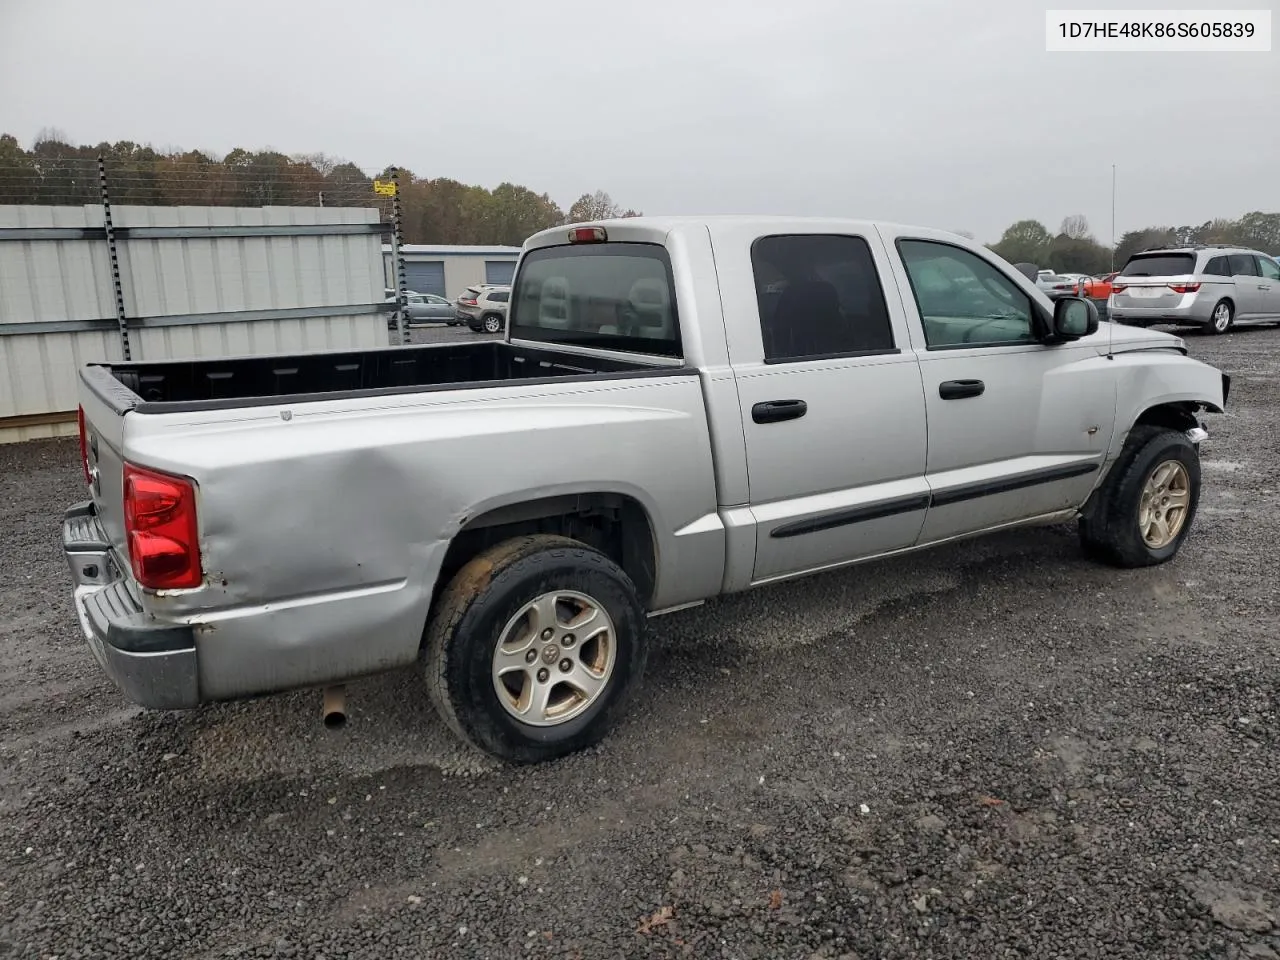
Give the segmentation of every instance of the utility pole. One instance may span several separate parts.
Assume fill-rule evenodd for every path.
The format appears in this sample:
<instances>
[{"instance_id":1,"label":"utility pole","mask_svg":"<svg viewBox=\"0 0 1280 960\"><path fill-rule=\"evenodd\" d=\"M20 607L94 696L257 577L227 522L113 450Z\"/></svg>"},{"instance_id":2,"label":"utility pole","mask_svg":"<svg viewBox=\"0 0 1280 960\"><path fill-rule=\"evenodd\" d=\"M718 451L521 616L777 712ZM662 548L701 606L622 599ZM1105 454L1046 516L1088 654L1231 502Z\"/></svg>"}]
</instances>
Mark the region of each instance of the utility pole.
<instances>
[{"instance_id":1,"label":"utility pole","mask_svg":"<svg viewBox=\"0 0 1280 960\"><path fill-rule=\"evenodd\" d=\"M1111 271L1115 272L1116 230L1116 166L1113 162L1112 169L1111 229Z\"/></svg>"}]
</instances>

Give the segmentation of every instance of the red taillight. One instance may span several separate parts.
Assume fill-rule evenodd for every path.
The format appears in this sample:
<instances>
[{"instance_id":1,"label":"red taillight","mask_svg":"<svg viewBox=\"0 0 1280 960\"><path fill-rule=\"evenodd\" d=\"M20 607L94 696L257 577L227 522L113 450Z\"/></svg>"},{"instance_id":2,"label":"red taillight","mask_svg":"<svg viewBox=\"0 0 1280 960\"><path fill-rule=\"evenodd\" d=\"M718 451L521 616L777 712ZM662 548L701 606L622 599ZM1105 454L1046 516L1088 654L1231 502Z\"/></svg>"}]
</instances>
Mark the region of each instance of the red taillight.
<instances>
[{"instance_id":1,"label":"red taillight","mask_svg":"<svg viewBox=\"0 0 1280 960\"><path fill-rule=\"evenodd\" d=\"M570 243L582 243L607 242L607 234L604 228L600 227L579 227L569 231L569 239Z\"/></svg>"},{"instance_id":2,"label":"red taillight","mask_svg":"<svg viewBox=\"0 0 1280 960\"><path fill-rule=\"evenodd\" d=\"M477 305L477 300L469 298L460 298L459 303L473 306Z\"/></svg>"},{"instance_id":3,"label":"red taillight","mask_svg":"<svg viewBox=\"0 0 1280 960\"><path fill-rule=\"evenodd\" d=\"M126 464L124 468L124 498L125 528L131 565L135 579L141 586L152 589L177 589L198 587L203 581L199 549L194 485L188 480Z\"/></svg>"},{"instance_id":4,"label":"red taillight","mask_svg":"<svg viewBox=\"0 0 1280 960\"><path fill-rule=\"evenodd\" d=\"M1179 294L1191 293L1196 292L1200 289L1201 283L1197 282L1192 282L1188 283L1177 283L1169 284L1170 289Z\"/></svg>"},{"instance_id":5,"label":"red taillight","mask_svg":"<svg viewBox=\"0 0 1280 960\"><path fill-rule=\"evenodd\" d=\"M88 449L86 423L84 411L82 406L79 406L78 411L79 445L82 462L82 466L86 484L91 485L92 481L88 459Z\"/></svg>"},{"instance_id":6,"label":"red taillight","mask_svg":"<svg viewBox=\"0 0 1280 960\"><path fill-rule=\"evenodd\" d=\"M1128 284L1117 283L1113 283L1111 289L1113 293L1119 293L1124 292L1127 288Z\"/></svg>"}]
</instances>

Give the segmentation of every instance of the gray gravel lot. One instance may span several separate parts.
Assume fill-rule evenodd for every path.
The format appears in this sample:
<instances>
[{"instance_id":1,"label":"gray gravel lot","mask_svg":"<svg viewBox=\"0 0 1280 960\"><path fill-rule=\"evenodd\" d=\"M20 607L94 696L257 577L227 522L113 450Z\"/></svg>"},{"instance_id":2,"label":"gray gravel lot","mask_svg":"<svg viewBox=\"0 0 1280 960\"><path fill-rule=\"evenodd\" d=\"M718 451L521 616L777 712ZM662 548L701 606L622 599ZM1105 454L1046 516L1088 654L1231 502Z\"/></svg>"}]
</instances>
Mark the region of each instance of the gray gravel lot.
<instances>
[{"instance_id":1,"label":"gray gravel lot","mask_svg":"<svg viewBox=\"0 0 1280 960\"><path fill-rule=\"evenodd\" d=\"M169 715L133 709L107 682L79 638L57 540L60 510L81 495L74 441L0 447L0 957L450 957L965 958L1168 957L1273 958L1280 956L1280 658L1276 612L1280 531L1280 329L1188 338L1193 352L1234 375L1229 415L1210 418L1201 516L1178 561L1150 571L1116 572L1082 560L1071 528L1016 532L751 593L656 621L652 670L629 720L600 747L554 764L511 771L461 750L429 712L419 680L409 671L352 685L346 729L321 728L318 694L292 695ZM421 330L415 339L474 338L468 331Z\"/></svg>"}]
</instances>

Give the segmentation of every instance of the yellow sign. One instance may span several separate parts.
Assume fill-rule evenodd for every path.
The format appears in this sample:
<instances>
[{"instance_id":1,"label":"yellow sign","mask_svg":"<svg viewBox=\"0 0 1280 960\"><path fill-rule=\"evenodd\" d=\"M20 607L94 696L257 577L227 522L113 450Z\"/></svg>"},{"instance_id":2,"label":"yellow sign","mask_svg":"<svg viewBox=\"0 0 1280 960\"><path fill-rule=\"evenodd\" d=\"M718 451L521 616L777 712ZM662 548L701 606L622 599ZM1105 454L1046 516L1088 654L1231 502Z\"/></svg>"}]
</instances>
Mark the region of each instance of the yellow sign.
<instances>
[{"instance_id":1,"label":"yellow sign","mask_svg":"<svg viewBox=\"0 0 1280 960\"><path fill-rule=\"evenodd\" d=\"M373 185L375 193L387 196L395 196L397 191L396 183L393 181L386 181L374 180Z\"/></svg>"}]
</instances>

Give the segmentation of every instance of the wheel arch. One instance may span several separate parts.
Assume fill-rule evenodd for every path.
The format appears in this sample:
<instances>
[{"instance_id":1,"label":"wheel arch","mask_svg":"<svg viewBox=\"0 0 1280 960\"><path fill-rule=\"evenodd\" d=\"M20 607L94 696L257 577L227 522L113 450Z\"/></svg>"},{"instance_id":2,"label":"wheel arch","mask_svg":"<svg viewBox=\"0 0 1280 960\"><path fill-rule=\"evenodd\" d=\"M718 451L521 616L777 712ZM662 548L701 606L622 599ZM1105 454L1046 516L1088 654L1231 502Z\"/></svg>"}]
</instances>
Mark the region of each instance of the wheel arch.
<instances>
[{"instance_id":1,"label":"wheel arch","mask_svg":"<svg viewBox=\"0 0 1280 960\"><path fill-rule=\"evenodd\" d=\"M653 512L634 493L615 490L585 490L528 496L481 506L465 518L451 538L438 574L432 596L432 607L455 573L469 560L488 547L514 537L534 533L559 534L597 548L614 560L634 582L642 602L647 608L656 593L659 549L659 542Z\"/></svg>"},{"instance_id":2,"label":"wheel arch","mask_svg":"<svg viewBox=\"0 0 1280 960\"><path fill-rule=\"evenodd\" d=\"M1147 407L1138 414L1130 428L1141 425L1157 426L1180 431L1189 430L1200 425L1196 412L1206 406L1214 412L1223 412L1203 402L1186 400L1184 401L1167 401Z\"/></svg>"}]
</instances>

